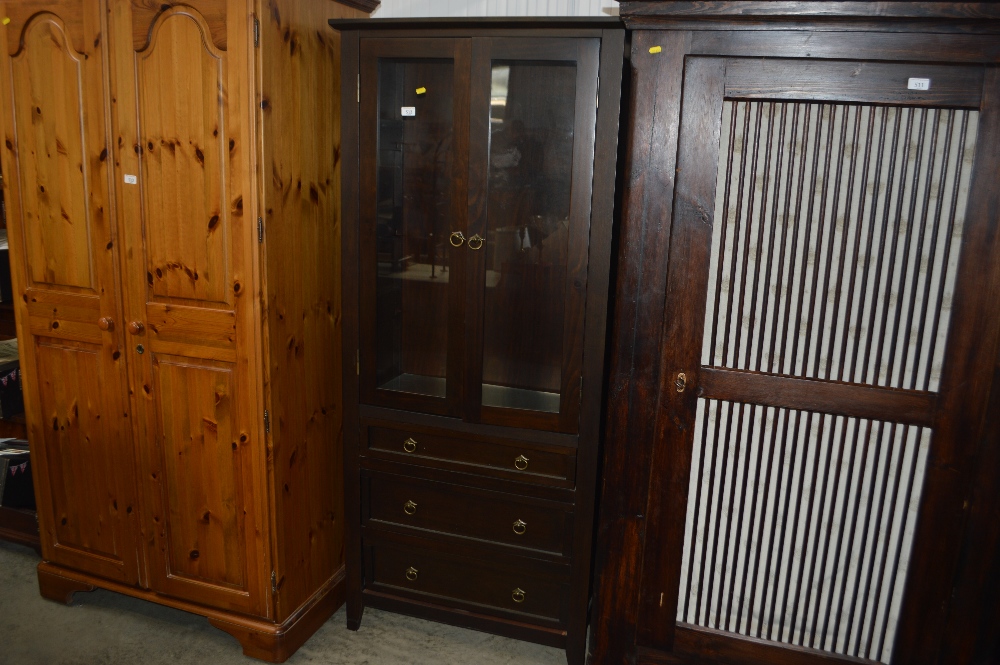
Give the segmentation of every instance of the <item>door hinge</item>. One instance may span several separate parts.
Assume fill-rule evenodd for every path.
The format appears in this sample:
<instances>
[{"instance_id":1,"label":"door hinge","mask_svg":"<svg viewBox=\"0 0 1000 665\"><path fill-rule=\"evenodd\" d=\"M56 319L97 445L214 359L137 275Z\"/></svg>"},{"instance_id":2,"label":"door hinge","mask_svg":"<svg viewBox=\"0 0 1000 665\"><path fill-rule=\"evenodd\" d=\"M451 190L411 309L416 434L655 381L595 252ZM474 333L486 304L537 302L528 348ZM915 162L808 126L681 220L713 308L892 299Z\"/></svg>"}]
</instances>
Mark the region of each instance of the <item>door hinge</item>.
<instances>
[{"instance_id":1,"label":"door hinge","mask_svg":"<svg viewBox=\"0 0 1000 665\"><path fill-rule=\"evenodd\" d=\"M261 243L263 242L264 232L264 225L262 217L258 217L257 223L258 237L258 242Z\"/></svg>"},{"instance_id":2,"label":"door hinge","mask_svg":"<svg viewBox=\"0 0 1000 665\"><path fill-rule=\"evenodd\" d=\"M260 31L260 24L258 19L255 15L253 18L253 33L254 47L259 47Z\"/></svg>"},{"instance_id":3,"label":"door hinge","mask_svg":"<svg viewBox=\"0 0 1000 665\"><path fill-rule=\"evenodd\" d=\"M277 579L275 571L271 571L271 587L272 593L276 594L278 590L277 585Z\"/></svg>"},{"instance_id":4,"label":"door hinge","mask_svg":"<svg viewBox=\"0 0 1000 665\"><path fill-rule=\"evenodd\" d=\"M269 414L267 410L265 408L264 413L264 419L265 433L269 433L270 431L270 423Z\"/></svg>"}]
</instances>

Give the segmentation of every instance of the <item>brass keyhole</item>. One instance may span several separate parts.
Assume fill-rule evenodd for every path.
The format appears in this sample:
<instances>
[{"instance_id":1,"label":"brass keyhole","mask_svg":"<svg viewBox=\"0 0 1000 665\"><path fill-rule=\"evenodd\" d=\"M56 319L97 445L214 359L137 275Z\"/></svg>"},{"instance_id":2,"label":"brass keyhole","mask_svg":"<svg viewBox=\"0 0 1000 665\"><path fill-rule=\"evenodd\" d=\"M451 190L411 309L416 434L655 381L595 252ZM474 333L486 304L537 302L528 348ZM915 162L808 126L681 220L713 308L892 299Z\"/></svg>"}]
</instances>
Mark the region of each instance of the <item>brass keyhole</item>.
<instances>
[{"instance_id":1,"label":"brass keyhole","mask_svg":"<svg viewBox=\"0 0 1000 665\"><path fill-rule=\"evenodd\" d=\"M686 389L687 378L685 373L682 372L677 375L675 382L675 385L677 392L682 393Z\"/></svg>"},{"instance_id":2,"label":"brass keyhole","mask_svg":"<svg viewBox=\"0 0 1000 665\"><path fill-rule=\"evenodd\" d=\"M415 581L418 576L418 570L411 566L407 569L405 574L407 579L410 581Z\"/></svg>"},{"instance_id":3,"label":"brass keyhole","mask_svg":"<svg viewBox=\"0 0 1000 665\"><path fill-rule=\"evenodd\" d=\"M414 515L417 509L417 504L411 500L408 500L404 505L404 513L408 515Z\"/></svg>"}]
</instances>

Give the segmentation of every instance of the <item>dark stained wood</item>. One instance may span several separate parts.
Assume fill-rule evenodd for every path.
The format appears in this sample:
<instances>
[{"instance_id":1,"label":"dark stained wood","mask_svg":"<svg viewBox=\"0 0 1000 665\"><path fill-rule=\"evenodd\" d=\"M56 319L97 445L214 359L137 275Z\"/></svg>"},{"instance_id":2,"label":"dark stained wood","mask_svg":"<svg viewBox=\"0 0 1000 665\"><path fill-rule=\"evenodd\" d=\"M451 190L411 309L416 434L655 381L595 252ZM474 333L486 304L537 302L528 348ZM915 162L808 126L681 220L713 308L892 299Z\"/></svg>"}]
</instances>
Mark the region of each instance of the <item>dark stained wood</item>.
<instances>
[{"instance_id":1,"label":"dark stained wood","mask_svg":"<svg viewBox=\"0 0 1000 665\"><path fill-rule=\"evenodd\" d=\"M784 59L772 59L761 61L739 59L727 62L727 76L725 94L727 98L751 99L845 101L860 103L900 104L910 106L938 106L978 108L981 100L983 70L978 67L959 68L936 65L858 62L799 61ZM910 77L931 79L930 91L908 90L907 84Z\"/></svg>"},{"instance_id":2,"label":"dark stained wood","mask_svg":"<svg viewBox=\"0 0 1000 665\"><path fill-rule=\"evenodd\" d=\"M347 545L364 551L365 561L354 564L348 551L349 590L348 627L358 629L364 603L566 648L569 663L583 663L591 571L590 560L604 346L623 35L614 21L504 22L477 23L475 32L463 21L434 21L415 29L408 23L334 22L355 54L344 55L343 79L360 76L360 102L346 90L342 98L344 123L353 112L358 127L344 132L345 158L357 159L357 171L344 170L345 284L355 284L352 301L345 296L345 416L352 424L345 468L347 492L361 480L356 496L347 499L365 525L352 526ZM483 405L483 382L535 388L539 368L499 367L497 357L521 354L518 344L534 344L531 354L556 357L549 339L516 340L513 332L492 342L497 356L484 363L485 340L519 300L500 288L485 298L487 267L489 249L452 251L449 281L461 288L463 303L448 302L447 388L442 399L377 389L374 351L383 332L376 329L375 281L373 273L375 157L376 57L449 60L455 62L454 159L465 170L452 181L452 204L462 203L450 223L468 239L477 234L492 243L489 208L499 194L490 191L491 77L493 61L537 63L551 61L576 63L572 188L567 267L548 276L524 267L507 270L507 279L542 285L522 310L556 318L556 307L541 311L554 296L565 313L558 327L561 345L558 357L559 413ZM531 553L530 570L560 571L559 591L546 591L544 606L518 613L519 603L476 596L495 584L488 564L507 570L509 552ZM489 579L489 584L440 579L436 588L413 594L399 588L404 568L387 575L372 569L399 549L382 543L419 533L425 537L408 541L433 568L459 570L458 579ZM546 525L534 545L519 546L521 537L498 517L520 505L531 507L535 523ZM432 343L434 330L444 331L437 304L404 321L404 328L432 323L431 332L414 337ZM442 353L436 348L418 361L423 371L439 377ZM454 551L471 541L470 561L453 561ZM403 508L408 500L417 505L409 521ZM421 502L432 509L432 517L421 518ZM432 294L422 292L417 301L429 304ZM452 503L454 515L440 514Z\"/></svg>"},{"instance_id":3,"label":"dark stained wood","mask_svg":"<svg viewBox=\"0 0 1000 665\"><path fill-rule=\"evenodd\" d=\"M598 546L598 584L591 644L594 663L804 663L868 661L676 623L677 584L690 466L690 446L680 443L691 436L696 387L701 397L905 422L934 429L893 663L985 663L995 659L995 595L1000 584L987 559L996 551L996 494L981 465L992 459L983 449L996 439L996 424L987 401L996 375L999 236L984 211L998 206L988 174L997 172L994 103L996 76L992 69L954 67L1000 62L997 8L983 4L905 3L742 3L628 2L621 6L626 24L643 29L633 34L633 92L609 401L605 476ZM693 294L708 264L678 245L683 210L691 221L688 231L704 241L714 202L718 136L710 131L718 112L705 110L707 95L720 102L722 95L738 99L776 99L963 107L981 110L975 165L945 366L940 393L879 388L701 367L701 327L705 312ZM898 82L941 67L933 79L946 82L937 99L905 96ZM694 80L711 60L697 56L730 57L713 90L695 87ZM702 158L691 159L676 128L701 124ZM887 488L878 489L873 521L889 510ZM668 102L656 103L662 89L673 84L674 117L667 116ZM680 370L688 375L688 389L678 394L673 381ZM819 460L807 472L822 484ZM685 186L689 178L699 183L697 195ZM670 164L667 169L651 168L653 160ZM833 281L813 289L841 289ZM679 172L676 194L669 179ZM885 552L872 561L881 567ZM809 494L799 500L815 506ZM682 75L687 93L679 94Z\"/></svg>"},{"instance_id":4,"label":"dark stained wood","mask_svg":"<svg viewBox=\"0 0 1000 665\"><path fill-rule=\"evenodd\" d=\"M812 665L867 664L873 661L801 647L786 645L779 646L765 640L741 636L701 627L684 624L677 624L674 650L680 662L707 663L716 663L720 665L744 665L748 663L757 663L773 665Z\"/></svg>"},{"instance_id":5,"label":"dark stained wood","mask_svg":"<svg viewBox=\"0 0 1000 665\"><path fill-rule=\"evenodd\" d=\"M686 66L683 96L685 107L678 136L678 165L681 172L676 181L667 276L666 311L670 313L664 328L664 338L673 341L661 358L658 415L651 462L657 476L657 492L650 492L639 604L638 644L666 649L672 645L685 521L676 517L686 513L691 460L690 447L684 444L694 430L696 390L674 390L675 377L683 372L697 386L704 321L705 298L691 298L691 294L704 293L709 271L698 268L708 265L716 185L716 155L705 146L718 146L725 68L721 59L698 59Z\"/></svg>"},{"instance_id":6,"label":"dark stained wood","mask_svg":"<svg viewBox=\"0 0 1000 665\"><path fill-rule=\"evenodd\" d=\"M1000 74L995 67L987 71L969 199L947 349L941 377L938 417L925 478L912 555L907 572L907 583L894 656L902 662L929 663L938 661L960 547L968 519L968 504L976 471L978 443L989 436L984 430L997 346L1000 341L1000 233L994 214L1000 204L1000 190L994 185L1000 165L996 146L1000 146Z\"/></svg>"},{"instance_id":7,"label":"dark stained wood","mask_svg":"<svg viewBox=\"0 0 1000 665\"><path fill-rule=\"evenodd\" d=\"M334 0L339 4L368 13L375 11L381 4L381 0ZM330 19L332 24L334 19Z\"/></svg>"},{"instance_id":8,"label":"dark stained wood","mask_svg":"<svg viewBox=\"0 0 1000 665\"><path fill-rule=\"evenodd\" d=\"M958 19L1000 19L1000 10L991 3L909 2L876 3L852 1L792 0L771 2L722 0L699 2L684 1L668 2L659 2L655 0L631 0L622 3L621 14L630 16L697 17L715 18L725 17L731 20L784 17L789 18L842 18L865 17L901 19L908 18L953 20Z\"/></svg>"},{"instance_id":9,"label":"dark stained wood","mask_svg":"<svg viewBox=\"0 0 1000 665\"><path fill-rule=\"evenodd\" d=\"M726 369L703 367L700 371L699 396L708 399L715 399L837 414L851 417L881 420L925 426L934 426L937 403L937 394L863 385L780 376Z\"/></svg>"},{"instance_id":10,"label":"dark stained wood","mask_svg":"<svg viewBox=\"0 0 1000 665\"><path fill-rule=\"evenodd\" d=\"M661 42L656 33L639 32L632 38L630 117L628 131L618 265L617 290L607 395L608 405L600 515L595 566L595 609L590 648L593 663L625 663L634 653L647 498L650 476L650 446L634 444L652 440L658 401L660 341L662 327L676 159L676 150L656 150L657 146L676 145L679 122L683 61L688 42L683 35L665 42L659 54L648 53Z\"/></svg>"}]
</instances>

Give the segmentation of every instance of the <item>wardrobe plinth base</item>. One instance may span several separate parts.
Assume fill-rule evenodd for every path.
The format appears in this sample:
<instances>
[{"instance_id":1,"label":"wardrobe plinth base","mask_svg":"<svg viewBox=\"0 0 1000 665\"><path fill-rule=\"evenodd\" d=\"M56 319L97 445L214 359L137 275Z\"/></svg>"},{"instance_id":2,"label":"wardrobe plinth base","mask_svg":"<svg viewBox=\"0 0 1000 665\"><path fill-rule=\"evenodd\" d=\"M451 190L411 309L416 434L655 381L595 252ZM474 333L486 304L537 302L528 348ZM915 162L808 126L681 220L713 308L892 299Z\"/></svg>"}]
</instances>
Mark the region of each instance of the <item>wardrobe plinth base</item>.
<instances>
[{"instance_id":1,"label":"wardrobe plinth base","mask_svg":"<svg viewBox=\"0 0 1000 665\"><path fill-rule=\"evenodd\" d=\"M233 612L209 607L140 588L71 570L43 561L38 566L39 589L43 597L68 605L74 593L99 588L123 594L206 617L211 625L230 634L240 642L245 655L264 661L279 663L286 661L343 605L346 591L345 572L343 568L286 619L279 623Z\"/></svg>"}]
</instances>

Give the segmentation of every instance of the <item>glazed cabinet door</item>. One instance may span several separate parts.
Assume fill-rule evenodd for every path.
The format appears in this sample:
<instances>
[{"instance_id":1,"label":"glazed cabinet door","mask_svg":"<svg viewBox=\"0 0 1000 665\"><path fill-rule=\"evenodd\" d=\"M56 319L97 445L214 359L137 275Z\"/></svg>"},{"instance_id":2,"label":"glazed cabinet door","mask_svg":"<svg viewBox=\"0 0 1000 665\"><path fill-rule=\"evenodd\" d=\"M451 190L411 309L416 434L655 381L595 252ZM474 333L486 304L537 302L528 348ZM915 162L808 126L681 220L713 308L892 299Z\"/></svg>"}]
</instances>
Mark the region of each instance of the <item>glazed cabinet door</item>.
<instances>
[{"instance_id":1,"label":"glazed cabinet door","mask_svg":"<svg viewBox=\"0 0 1000 665\"><path fill-rule=\"evenodd\" d=\"M4 3L0 12L10 20L0 32L3 86L3 168L11 260L26 407L45 560L128 584L137 581L138 566L134 542L134 480L121 320L116 267L117 250L104 73L107 58L104 2L67 0L43 3Z\"/></svg>"},{"instance_id":2,"label":"glazed cabinet door","mask_svg":"<svg viewBox=\"0 0 1000 665\"><path fill-rule=\"evenodd\" d=\"M362 145L377 147L362 151L360 181L360 249L359 254L361 338L359 368L362 401L371 404L456 416L461 414L462 345L464 336L463 288L468 146L469 39L364 39L361 43L361 77L359 88Z\"/></svg>"},{"instance_id":3,"label":"glazed cabinet door","mask_svg":"<svg viewBox=\"0 0 1000 665\"><path fill-rule=\"evenodd\" d=\"M596 38L482 38L474 41L472 63L469 224L470 237L463 248L469 266L466 357L467 385L466 410L470 421L577 433L579 420L590 231L600 40Z\"/></svg>"},{"instance_id":4,"label":"glazed cabinet door","mask_svg":"<svg viewBox=\"0 0 1000 665\"><path fill-rule=\"evenodd\" d=\"M112 13L117 52L112 73L115 87L118 159L124 183L120 186L121 225L128 249L124 267L129 357L138 422L138 445L145 505L143 517L151 587L157 591L221 608L263 613L264 580L262 463L256 338L253 325L256 224L243 210L249 197L249 107L247 93L250 22L245 3L206 0L173 7L115 3Z\"/></svg>"}]
</instances>

